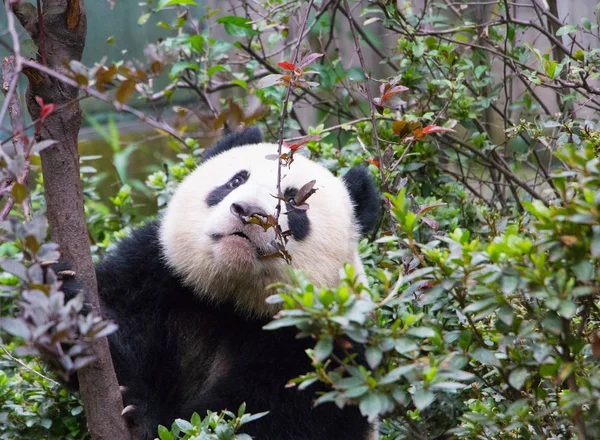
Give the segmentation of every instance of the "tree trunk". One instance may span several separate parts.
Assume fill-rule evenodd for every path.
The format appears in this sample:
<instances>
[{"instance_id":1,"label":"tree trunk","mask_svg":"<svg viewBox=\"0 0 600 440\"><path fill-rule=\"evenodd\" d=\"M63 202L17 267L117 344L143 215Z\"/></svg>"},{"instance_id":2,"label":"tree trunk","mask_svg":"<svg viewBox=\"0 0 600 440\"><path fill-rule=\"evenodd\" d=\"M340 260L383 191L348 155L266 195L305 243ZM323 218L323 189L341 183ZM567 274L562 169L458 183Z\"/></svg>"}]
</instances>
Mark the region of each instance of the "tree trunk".
<instances>
[{"instance_id":1,"label":"tree trunk","mask_svg":"<svg viewBox=\"0 0 600 440\"><path fill-rule=\"evenodd\" d=\"M48 104L67 105L48 116L41 129L39 141L50 139L57 141L55 145L41 152L42 165L47 211L52 240L60 245L62 258L71 264L78 280L85 288L86 300L95 314L100 314L95 272L90 251L90 243L84 211L84 201L79 170L78 135L82 120L82 114L78 99L78 90L40 72L27 69L23 71L28 77L27 105L32 118L39 119L40 107L36 100L36 96ZM39 47L38 61L63 74L68 74L66 67L72 61L80 61L85 43L86 19L83 0L44 0L43 5L43 25L39 25L40 14L32 10L30 4L18 3L13 6L15 14ZM123 404L112 362L107 339L102 338L93 343L93 351L98 360L78 371L78 379L89 430L93 439L117 440L131 438L121 413Z\"/></svg>"}]
</instances>

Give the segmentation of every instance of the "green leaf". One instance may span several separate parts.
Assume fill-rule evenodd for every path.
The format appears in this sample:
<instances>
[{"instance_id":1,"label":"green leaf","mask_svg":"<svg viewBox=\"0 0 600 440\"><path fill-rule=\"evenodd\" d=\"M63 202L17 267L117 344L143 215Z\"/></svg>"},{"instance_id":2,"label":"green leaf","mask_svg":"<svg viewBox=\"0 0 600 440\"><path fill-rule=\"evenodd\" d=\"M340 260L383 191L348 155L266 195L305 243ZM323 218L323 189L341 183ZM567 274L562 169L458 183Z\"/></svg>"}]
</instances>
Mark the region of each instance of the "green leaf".
<instances>
[{"instance_id":1,"label":"green leaf","mask_svg":"<svg viewBox=\"0 0 600 440\"><path fill-rule=\"evenodd\" d=\"M588 30L590 30L597 27L597 25L593 24L587 17L583 17L581 20L582 26Z\"/></svg>"},{"instance_id":2,"label":"green leaf","mask_svg":"<svg viewBox=\"0 0 600 440\"><path fill-rule=\"evenodd\" d=\"M207 70L207 74L209 77L214 75L216 72L223 71L227 71L226 67L222 65L216 65L214 66L213 66Z\"/></svg>"},{"instance_id":3,"label":"green leaf","mask_svg":"<svg viewBox=\"0 0 600 440\"><path fill-rule=\"evenodd\" d=\"M406 333L412 336L419 337L417 338L422 338L435 337L437 333L436 332L436 331L430 328L426 327L412 327L408 329Z\"/></svg>"},{"instance_id":4,"label":"green leaf","mask_svg":"<svg viewBox=\"0 0 600 440\"><path fill-rule=\"evenodd\" d=\"M159 425L158 428L158 435L160 440L173 440L173 436L172 435L166 427L162 425Z\"/></svg>"},{"instance_id":5,"label":"green leaf","mask_svg":"<svg viewBox=\"0 0 600 440\"><path fill-rule=\"evenodd\" d=\"M190 423L195 427L200 427L202 421L201 418L197 412L194 412L190 420Z\"/></svg>"},{"instance_id":6,"label":"green leaf","mask_svg":"<svg viewBox=\"0 0 600 440\"><path fill-rule=\"evenodd\" d=\"M238 79L234 79L236 80L232 80L231 83L239 86L243 88L243 89L247 89L247 82L244 80Z\"/></svg>"},{"instance_id":7,"label":"green leaf","mask_svg":"<svg viewBox=\"0 0 600 440\"><path fill-rule=\"evenodd\" d=\"M178 5L191 5L196 6L199 4L193 0L159 0L157 6L157 11L161 11L160 10L169 6Z\"/></svg>"},{"instance_id":8,"label":"green leaf","mask_svg":"<svg viewBox=\"0 0 600 440\"><path fill-rule=\"evenodd\" d=\"M564 318L569 319L575 316L577 306L573 301L567 300L561 300L559 307L557 311L558 315Z\"/></svg>"},{"instance_id":9,"label":"green leaf","mask_svg":"<svg viewBox=\"0 0 600 440\"><path fill-rule=\"evenodd\" d=\"M591 255L595 258L600 258L600 226L595 226L593 227L594 233L590 247Z\"/></svg>"},{"instance_id":10,"label":"green leaf","mask_svg":"<svg viewBox=\"0 0 600 440\"><path fill-rule=\"evenodd\" d=\"M306 317L299 317L301 318L293 317L285 317L273 321L263 326L263 329L268 330L273 330L284 327L289 327L294 326L298 324L306 322L310 318Z\"/></svg>"},{"instance_id":11,"label":"green leaf","mask_svg":"<svg viewBox=\"0 0 600 440\"><path fill-rule=\"evenodd\" d=\"M496 301L494 297L490 297L492 298L488 298L474 302L470 304L463 309L463 313L472 313L484 309L493 304L497 302Z\"/></svg>"},{"instance_id":12,"label":"green leaf","mask_svg":"<svg viewBox=\"0 0 600 440\"><path fill-rule=\"evenodd\" d=\"M12 189L11 194L16 204L17 203L21 203L26 199L27 195L27 189L24 184L19 183L15 183Z\"/></svg>"},{"instance_id":13,"label":"green leaf","mask_svg":"<svg viewBox=\"0 0 600 440\"><path fill-rule=\"evenodd\" d=\"M404 376L411 372L416 368L416 364L407 364L409 365L404 365L396 368L387 373L379 382L382 385L389 384L394 382L400 379L400 377Z\"/></svg>"},{"instance_id":14,"label":"green leaf","mask_svg":"<svg viewBox=\"0 0 600 440\"><path fill-rule=\"evenodd\" d=\"M565 25L558 29L556 33L556 36L562 36L571 33L578 32L579 30L578 26L572 25Z\"/></svg>"},{"instance_id":15,"label":"green leaf","mask_svg":"<svg viewBox=\"0 0 600 440\"><path fill-rule=\"evenodd\" d=\"M517 390L521 390L530 374L527 369L523 367L519 367L521 368L517 368L510 373L508 380L510 385Z\"/></svg>"},{"instance_id":16,"label":"green leaf","mask_svg":"<svg viewBox=\"0 0 600 440\"><path fill-rule=\"evenodd\" d=\"M412 351L418 349L418 346L413 338L401 337L396 340L395 349L398 353L403 354L407 352Z\"/></svg>"},{"instance_id":17,"label":"green leaf","mask_svg":"<svg viewBox=\"0 0 600 440\"><path fill-rule=\"evenodd\" d=\"M350 398L357 398L362 396L369 391L369 387L366 385L362 385L350 388L344 392L345 395Z\"/></svg>"},{"instance_id":18,"label":"green leaf","mask_svg":"<svg viewBox=\"0 0 600 440\"><path fill-rule=\"evenodd\" d=\"M452 392L466 388L466 385L458 382L444 381L440 382L434 383L430 385L430 389L438 390L443 391L450 391Z\"/></svg>"},{"instance_id":19,"label":"green leaf","mask_svg":"<svg viewBox=\"0 0 600 440\"><path fill-rule=\"evenodd\" d=\"M412 398L415 405L419 410L423 410L429 406L433 402L435 398L435 394L431 391L422 389L415 392Z\"/></svg>"},{"instance_id":20,"label":"green leaf","mask_svg":"<svg viewBox=\"0 0 600 440\"><path fill-rule=\"evenodd\" d=\"M552 60L544 60L543 64L545 73L547 74L550 79L554 79L558 72L557 73L557 68L558 64L556 61Z\"/></svg>"},{"instance_id":21,"label":"green leaf","mask_svg":"<svg viewBox=\"0 0 600 440\"><path fill-rule=\"evenodd\" d=\"M571 265L571 269L576 276L578 281L586 283L590 281L594 275L594 268L592 264L587 260L583 260L578 263L572 266Z\"/></svg>"},{"instance_id":22,"label":"green leaf","mask_svg":"<svg viewBox=\"0 0 600 440\"><path fill-rule=\"evenodd\" d=\"M179 74L188 69L196 71L199 71L199 67L197 63L187 62L179 62L175 64L174 64L169 74L172 80L179 76Z\"/></svg>"},{"instance_id":23,"label":"green leaf","mask_svg":"<svg viewBox=\"0 0 600 440\"><path fill-rule=\"evenodd\" d=\"M253 421L263 417L267 415L270 411L264 411L266 412L262 412L254 414L245 414L241 416L240 421L240 425L242 425Z\"/></svg>"},{"instance_id":24,"label":"green leaf","mask_svg":"<svg viewBox=\"0 0 600 440\"><path fill-rule=\"evenodd\" d=\"M243 402L238 409L238 417L241 417L244 413L245 415L246 408L246 404L247 403Z\"/></svg>"},{"instance_id":25,"label":"green leaf","mask_svg":"<svg viewBox=\"0 0 600 440\"><path fill-rule=\"evenodd\" d=\"M143 14L139 17L137 24L138 22L138 25L143 25L147 22L151 15L151 14L152 13L148 12Z\"/></svg>"},{"instance_id":26,"label":"green leaf","mask_svg":"<svg viewBox=\"0 0 600 440\"><path fill-rule=\"evenodd\" d=\"M187 433L191 433L194 432L194 428L191 423L185 420L181 419L176 419L174 423L175 423L178 428L182 431Z\"/></svg>"},{"instance_id":27,"label":"green leaf","mask_svg":"<svg viewBox=\"0 0 600 440\"><path fill-rule=\"evenodd\" d=\"M245 17L231 16L227 16L221 17L216 22L223 25L226 32L230 35L236 37L249 37L254 36L259 34L258 30L254 30L250 24L251 20Z\"/></svg>"},{"instance_id":28,"label":"green leaf","mask_svg":"<svg viewBox=\"0 0 600 440\"><path fill-rule=\"evenodd\" d=\"M327 335L318 341L318 342L315 346L314 350L315 356L318 361L323 361L328 358L331 353L333 349L333 338L329 335Z\"/></svg>"},{"instance_id":29,"label":"green leaf","mask_svg":"<svg viewBox=\"0 0 600 440\"><path fill-rule=\"evenodd\" d=\"M502 322L508 326L511 326L514 320L514 315L512 307L506 305L498 309L496 313Z\"/></svg>"},{"instance_id":30,"label":"green leaf","mask_svg":"<svg viewBox=\"0 0 600 440\"><path fill-rule=\"evenodd\" d=\"M379 348L375 347L370 347L366 349L366 351L365 355L368 364L371 369L374 369L378 367L382 359L383 354L381 350Z\"/></svg>"},{"instance_id":31,"label":"green leaf","mask_svg":"<svg viewBox=\"0 0 600 440\"><path fill-rule=\"evenodd\" d=\"M470 353L471 357L477 361L485 365L489 365L497 367L501 367L501 363L499 359L495 357L494 352L487 349L482 348L478 348Z\"/></svg>"},{"instance_id":32,"label":"green leaf","mask_svg":"<svg viewBox=\"0 0 600 440\"><path fill-rule=\"evenodd\" d=\"M359 408L362 414L372 419L372 418L376 417L385 410L386 406L387 399L385 395L378 393L373 392L368 394L360 400Z\"/></svg>"},{"instance_id":33,"label":"green leaf","mask_svg":"<svg viewBox=\"0 0 600 440\"><path fill-rule=\"evenodd\" d=\"M204 37L201 35L192 35L189 39L189 41L193 49L198 52L202 52L202 50L204 46Z\"/></svg>"}]
</instances>

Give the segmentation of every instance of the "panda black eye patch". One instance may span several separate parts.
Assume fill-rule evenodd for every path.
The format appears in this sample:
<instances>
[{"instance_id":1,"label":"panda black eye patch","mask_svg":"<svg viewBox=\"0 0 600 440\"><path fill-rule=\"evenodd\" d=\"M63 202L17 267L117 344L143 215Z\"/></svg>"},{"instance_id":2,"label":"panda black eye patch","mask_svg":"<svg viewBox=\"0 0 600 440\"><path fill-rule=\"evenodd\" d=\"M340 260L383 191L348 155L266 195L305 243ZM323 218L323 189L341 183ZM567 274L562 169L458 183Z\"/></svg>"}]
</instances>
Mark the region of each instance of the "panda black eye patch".
<instances>
[{"instance_id":1,"label":"panda black eye patch","mask_svg":"<svg viewBox=\"0 0 600 440\"><path fill-rule=\"evenodd\" d=\"M209 207L214 206L218 204L234 190L245 183L246 183L250 175L248 171L242 170L237 173L226 183L215 188L209 193L206 199L206 202Z\"/></svg>"},{"instance_id":2,"label":"panda black eye patch","mask_svg":"<svg viewBox=\"0 0 600 440\"><path fill-rule=\"evenodd\" d=\"M294 209L294 198L297 193L297 188L287 188L284 192L284 197L287 201L286 206L289 228L292 233L293 238L299 241L304 239L308 236L310 229L310 222L306 210Z\"/></svg>"}]
</instances>

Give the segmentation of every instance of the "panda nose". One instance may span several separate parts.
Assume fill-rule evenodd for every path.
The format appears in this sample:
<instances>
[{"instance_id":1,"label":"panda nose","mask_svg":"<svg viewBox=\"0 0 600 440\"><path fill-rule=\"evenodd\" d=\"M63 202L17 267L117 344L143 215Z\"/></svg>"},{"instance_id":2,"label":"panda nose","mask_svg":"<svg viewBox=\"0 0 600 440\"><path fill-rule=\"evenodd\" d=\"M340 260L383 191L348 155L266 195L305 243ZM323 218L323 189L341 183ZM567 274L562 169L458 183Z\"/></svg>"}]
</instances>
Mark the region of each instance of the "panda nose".
<instances>
[{"instance_id":1,"label":"panda nose","mask_svg":"<svg viewBox=\"0 0 600 440\"><path fill-rule=\"evenodd\" d=\"M231 204L230 209L231 213L235 216L243 220L246 218L251 217L257 215L265 217L267 216L266 212L262 208L257 205L249 203L243 202L237 202Z\"/></svg>"}]
</instances>

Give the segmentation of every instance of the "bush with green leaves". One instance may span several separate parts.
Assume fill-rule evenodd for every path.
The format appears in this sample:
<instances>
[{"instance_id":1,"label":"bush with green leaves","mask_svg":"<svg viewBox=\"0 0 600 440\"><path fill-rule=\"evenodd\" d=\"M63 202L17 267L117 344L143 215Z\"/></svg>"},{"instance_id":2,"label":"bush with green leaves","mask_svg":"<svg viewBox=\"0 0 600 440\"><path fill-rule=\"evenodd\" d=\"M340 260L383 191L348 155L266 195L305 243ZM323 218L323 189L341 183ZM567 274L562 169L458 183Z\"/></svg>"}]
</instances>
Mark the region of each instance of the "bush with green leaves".
<instances>
[{"instance_id":1,"label":"bush with green leaves","mask_svg":"<svg viewBox=\"0 0 600 440\"><path fill-rule=\"evenodd\" d=\"M236 414L226 410L219 413L208 411L206 416L202 418L195 412L189 421L178 419L173 422L170 430L161 425L158 429L158 436L160 440L239 440L252 440L249 435L237 432L244 425L267 415L268 412L253 414L249 414L245 413L246 407L245 403L241 405Z\"/></svg>"},{"instance_id":2,"label":"bush with green leaves","mask_svg":"<svg viewBox=\"0 0 600 440\"><path fill-rule=\"evenodd\" d=\"M528 212L511 225L501 218L486 233L475 236L465 229L441 229L424 237L420 230L430 227L412 207L404 188L397 196L388 195L397 235L378 240L390 266L400 265L399 273L369 267L371 288L359 282L351 267L347 267L342 285L337 289L317 288L295 273L293 287L286 287L270 301L282 303L285 308L267 329L296 326L302 336L316 338L315 350L309 351L315 370L291 381L304 388L319 380L330 385L333 390L319 397L317 403L357 404L366 417L382 416L392 433L389 438L433 438L446 432L463 439L496 438L570 438L583 431L590 438L599 437L600 355L598 296L600 282L600 162L593 140L597 133L587 133L580 145L566 144L556 154L568 168L554 176L554 183L563 197L549 207L540 202L523 203ZM366 345L364 362L351 355L345 358L330 358L335 342L343 347L347 340ZM415 269L401 262L419 261Z\"/></svg>"}]
</instances>

